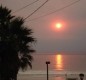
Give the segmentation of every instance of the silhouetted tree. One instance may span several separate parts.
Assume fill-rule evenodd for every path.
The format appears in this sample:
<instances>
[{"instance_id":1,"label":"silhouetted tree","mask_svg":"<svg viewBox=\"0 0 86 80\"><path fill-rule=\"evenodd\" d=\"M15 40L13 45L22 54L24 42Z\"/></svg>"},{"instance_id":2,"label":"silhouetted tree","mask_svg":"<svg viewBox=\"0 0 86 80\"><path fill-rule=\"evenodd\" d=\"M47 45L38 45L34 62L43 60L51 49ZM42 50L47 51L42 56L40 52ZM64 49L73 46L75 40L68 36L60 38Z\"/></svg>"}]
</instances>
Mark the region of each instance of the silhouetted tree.
<instances>
[{"instance_id":1,"label":"silhouetted tree","mask_svg":"<svg viewBox=\"0 0 86 80\"><path fill-rule=\"evenodd\" d=\"M83 80L84 78L84 74L82 73L79 74L80 80Z\"/></svg>"},{"instance_id":2,"label":"silhouetted tree","mask_svg":"<svg viewBox=\"0 0 86 80\"><path fill-rule=\"evenodd\" d=\"M27 28L28 27L24 25L24 21L23 18L17 17L16 19L16 17L11 15L11 10L10 10L5 7L0 6L0 80L17 80L17 74L20 68L24 69L22 70L27 69L28 65L29 65L31 69L32 67L31 62L32 64L32 58L31 53L32 53L36 50L32 49L32 43L36 42L35 41L35 39L32 35L33 31L32 33L32 30Z\"/></svg>"}]
</instances>

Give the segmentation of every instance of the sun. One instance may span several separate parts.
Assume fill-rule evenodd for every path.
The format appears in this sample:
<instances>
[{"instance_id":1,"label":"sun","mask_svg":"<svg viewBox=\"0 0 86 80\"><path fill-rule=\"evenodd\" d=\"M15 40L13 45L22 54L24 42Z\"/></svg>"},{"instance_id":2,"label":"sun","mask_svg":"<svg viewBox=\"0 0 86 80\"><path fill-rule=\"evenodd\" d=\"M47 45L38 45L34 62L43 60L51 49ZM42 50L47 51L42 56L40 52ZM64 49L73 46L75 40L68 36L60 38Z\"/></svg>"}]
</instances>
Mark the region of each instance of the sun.
<instances>
[{"instance_id":1,"label":"sun","mask_svg":"<svg viewBox=\"0 0 86 80\"><path fill-rule=\"evenodd\" d=\"M59 29L63 26L62 25L61 23L56 23L56 28Z\"/></svg>"}]
</instances>

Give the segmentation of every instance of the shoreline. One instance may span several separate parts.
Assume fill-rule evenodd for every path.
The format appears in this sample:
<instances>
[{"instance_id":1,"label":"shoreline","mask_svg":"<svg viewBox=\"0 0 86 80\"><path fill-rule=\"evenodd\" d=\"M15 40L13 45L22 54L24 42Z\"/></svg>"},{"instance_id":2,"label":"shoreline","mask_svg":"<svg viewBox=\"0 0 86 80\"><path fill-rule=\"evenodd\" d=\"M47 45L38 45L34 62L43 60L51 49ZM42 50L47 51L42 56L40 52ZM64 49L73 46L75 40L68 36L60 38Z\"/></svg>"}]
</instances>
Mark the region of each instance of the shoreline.
<instances>
[{"instance_id":1,"label":"shoreline","mask_svg":"<svg viewBox=\"0 0 86 80\"><path fill-rule=\"evenodd\" d=\"M84 71L60 71L54 70L50 70L49 73L49 75L54 75L58 74L62 75L67 74L72 74L70 75L74 74L78 74L83 73L85 76L86 74L86 72ZM47 74L46 70L32 70L23 72L22 71L17 74L23 74L36 75L46 75Z\"/></svg>"}]
</instances>

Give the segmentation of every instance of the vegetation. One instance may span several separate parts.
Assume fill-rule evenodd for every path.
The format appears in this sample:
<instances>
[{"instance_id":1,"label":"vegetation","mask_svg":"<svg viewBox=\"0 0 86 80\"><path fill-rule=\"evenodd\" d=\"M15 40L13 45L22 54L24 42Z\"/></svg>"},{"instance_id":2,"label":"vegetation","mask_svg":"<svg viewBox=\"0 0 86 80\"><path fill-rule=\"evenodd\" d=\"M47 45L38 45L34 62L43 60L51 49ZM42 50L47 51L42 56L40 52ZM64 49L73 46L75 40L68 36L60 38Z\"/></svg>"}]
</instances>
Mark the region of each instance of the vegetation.
<instances>
[{"instance_id":1,"label":"vegetation","mask_svg":"<svg viewBox=\"0 0 86 80\"><path fill-rule=\"evenodd\" d=\"M32 64L32 58L33 60L31 53L32 53L35 51L32 47L32 44L36 41L34 37L32 35L33 31L32 33L32 29L28 29L27 26L24 25L24 19L19 17L12 16L11 14L11 10L10 10L5 7L0 6L0 80L17 80L17 74L20 68L22 68L22 70L26 70L29 64L30 68L32 68L31 62Z\"/></svg>"},{"instance_id":2,"label":"vegetation","mask_svg":"<svg viewBox=\"0 0 86 80\"><path fill-rule=\"evenodd\" d=\"M80 80L83 80L84 78L84 74L82 73L79 74Z\"/></svg>"}]
</instances>

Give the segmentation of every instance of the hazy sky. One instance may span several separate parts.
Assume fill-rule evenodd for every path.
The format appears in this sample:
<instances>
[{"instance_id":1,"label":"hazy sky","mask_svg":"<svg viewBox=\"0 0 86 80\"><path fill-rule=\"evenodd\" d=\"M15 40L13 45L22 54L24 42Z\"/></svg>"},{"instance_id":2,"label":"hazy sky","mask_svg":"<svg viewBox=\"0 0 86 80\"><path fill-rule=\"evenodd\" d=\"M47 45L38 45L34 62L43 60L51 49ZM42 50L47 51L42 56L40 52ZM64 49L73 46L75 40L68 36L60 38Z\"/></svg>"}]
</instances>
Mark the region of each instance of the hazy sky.
<instances>
[{"instance_id":1,"label":"hazy sky","mask_svg":"<svg viewBox=\"0 0 86 80\"><path fill-rule=\"evenodd\" d=\"M60 51L61 52L86 52L86 0L79 0L81 1L75 0L49 0L45 5L34 14L27 19L25 24L29 27L33 29L34 34L33 34L34 36L37 40L37 42L34 48L35 48L38 53L55 53ZM47 0L40 0L29 6L25 8L20 11L15 12L17 10L37 0L0 0L0 3L5 6L6 6L14 12L16 13L11 13L14 15L19 16L23 16L21 17L25 18L29 15L42 4ZM63 25L61 29L59 30L57 29L56 31L55 27L55 23L58 23L56 22L61 22ZM77 1L79 1L78 2L64 9L62 8L69 5L75 2ZM52 14L49 14L53 12L56 12ZM62 10L59 11L59 9L63 9Z\"/></svg>"}]
</instances>

